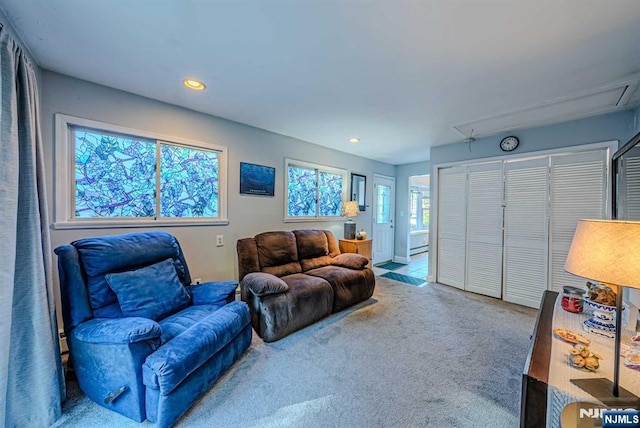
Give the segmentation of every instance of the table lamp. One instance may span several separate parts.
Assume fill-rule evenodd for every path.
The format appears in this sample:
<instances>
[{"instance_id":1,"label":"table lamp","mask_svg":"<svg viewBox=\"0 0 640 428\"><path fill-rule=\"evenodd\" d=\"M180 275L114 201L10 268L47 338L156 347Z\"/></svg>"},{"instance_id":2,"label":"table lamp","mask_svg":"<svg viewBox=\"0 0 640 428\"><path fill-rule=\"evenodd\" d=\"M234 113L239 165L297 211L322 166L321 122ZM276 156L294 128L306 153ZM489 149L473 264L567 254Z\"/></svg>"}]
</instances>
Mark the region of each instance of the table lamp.
<instances>
[{"instance_id":1,"label":"table lamp","mask_svg":"<svg viewBox=\"0 0 640 428\"><path fill-rule=\"evenodd\" d=\"M355 239L356 235L356 224L352 218L359 215L359 207L357 201L347 201L343 203L343 216L345 216L349 219L344 224L344 239Z\"/></svg>"},{"instance_id":2,"label":"table lamp","mask_svg":"<svg viewBox=\"0 0 640 428\"><path fill-rule=\"evenodd\" d=\"M638 404L638 398L626 390L619 387L620 347L622 332L622 287L640 288L640 222L615 220L580 220L575 232L565 265L565 270L575 275L603 283L616 291L616 319L614 369L613 382L603 378L573 379L572 382L607 405Z\"/></svg>"}]
</instances>

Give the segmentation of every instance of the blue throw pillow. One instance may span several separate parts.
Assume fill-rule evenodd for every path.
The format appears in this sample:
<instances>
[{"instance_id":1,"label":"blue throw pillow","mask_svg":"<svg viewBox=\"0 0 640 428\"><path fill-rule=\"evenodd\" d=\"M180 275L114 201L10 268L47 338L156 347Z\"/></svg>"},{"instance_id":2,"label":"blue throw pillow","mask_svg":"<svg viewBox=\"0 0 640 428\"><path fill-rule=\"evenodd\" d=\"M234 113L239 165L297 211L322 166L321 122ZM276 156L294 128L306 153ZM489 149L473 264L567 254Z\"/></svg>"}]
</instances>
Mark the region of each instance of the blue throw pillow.
<instances>
[{"instance_id":1,"label":"blue throw pillow","mask_svg":"<svg viewBox=\"0 0 640 428\"><path fill-rule=\"evenodd\" d=\"M190 296L185 288L178 278L173 259L169 259L137 270L109 274L105 275L107 282L116 295L123 314L130 317L142 317L152 319L156 321L161 319L188 306L190 302Z\"/></svg>"}]
</instances>

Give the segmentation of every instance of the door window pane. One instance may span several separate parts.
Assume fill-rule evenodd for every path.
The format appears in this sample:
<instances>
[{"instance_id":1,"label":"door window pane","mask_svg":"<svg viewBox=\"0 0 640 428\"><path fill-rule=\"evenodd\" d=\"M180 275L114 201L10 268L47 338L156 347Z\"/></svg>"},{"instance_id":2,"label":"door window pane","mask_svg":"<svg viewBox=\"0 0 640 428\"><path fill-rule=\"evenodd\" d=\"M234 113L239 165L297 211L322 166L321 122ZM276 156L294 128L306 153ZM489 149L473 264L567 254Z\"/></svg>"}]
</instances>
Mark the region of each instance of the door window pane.
<instances>
[{"instance_id":1,"label":"door window pane","mask_svg":"<svg viewBox=\"0 0 640 428\"><path fill-rule=\"evenodd\" d=\"M389 223L390 219L390 198L391 190L389 186L381 185L377 185L377 196L376 219L376 223Z\"/></svg>"}]
</instances>

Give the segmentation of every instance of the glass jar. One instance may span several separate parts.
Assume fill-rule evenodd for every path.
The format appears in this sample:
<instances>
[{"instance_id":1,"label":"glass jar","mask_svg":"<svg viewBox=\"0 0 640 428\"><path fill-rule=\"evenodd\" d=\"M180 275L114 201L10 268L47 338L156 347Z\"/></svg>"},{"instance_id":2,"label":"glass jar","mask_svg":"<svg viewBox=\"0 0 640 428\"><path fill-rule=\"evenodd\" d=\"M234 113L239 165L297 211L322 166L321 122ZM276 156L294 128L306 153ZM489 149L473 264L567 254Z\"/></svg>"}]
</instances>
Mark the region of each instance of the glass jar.
<instances>
[{"instance_id":1,"label":"glass jar","mask_svg":"<svg viewBox=\"0 0 640 428\"><path fill-rule=\"evenodd\" d=\"M581 289L575 287L567 286L563 287L562 301L561 305L563 309L569 312L574 313L583 313L584 297L585 291Z\"/></svg>"}]
</instances>

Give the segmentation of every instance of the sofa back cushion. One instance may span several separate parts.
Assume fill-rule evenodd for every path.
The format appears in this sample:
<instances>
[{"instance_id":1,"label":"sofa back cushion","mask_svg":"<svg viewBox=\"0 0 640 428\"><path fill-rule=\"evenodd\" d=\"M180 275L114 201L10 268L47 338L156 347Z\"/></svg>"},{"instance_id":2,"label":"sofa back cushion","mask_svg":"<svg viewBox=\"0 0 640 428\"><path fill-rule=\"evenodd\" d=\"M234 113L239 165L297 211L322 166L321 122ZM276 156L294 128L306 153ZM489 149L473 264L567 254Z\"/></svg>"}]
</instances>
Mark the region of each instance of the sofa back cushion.
<instances>
[{"instance_id":1,"label":"sofa back cushion","mask_svg":"<svg viewBox=\"0 0 640 428\"><path fill-rule=\"evenodd\" d=\"M291 274L298 273L302 271L299 261L296 243L296 238L293 232L285 231L277 231L275 232L267 232L256 235L255 239L260 270L267 273L280 277Z\"/></svg>"},{"instance_id":2,"label":"sofa back cushion","mask_svg":"<svg viewBox=\"0 0 640 428\"><path fill-rule=\"evenodd\" d=\"M180 247L175 237L168 233L159 231L152 231L82 239L72 243L79 253L79 259L85 273L89 302L94 313L94 317L122 317L116 295L107 283L105 278L106 274L133 270L172 258L178 277L183 285L190 284L190 277L184 261Z\"/></svg>"},{"instance_id":3,"label":"sofa back cushion","mask_svg":"<svg viewBox=\"0 0 640 428\"><path fill-rule=\"evenodd\" d=\"M292 231L296 237L298 255L303 272L313 269L329 265L331 261L327 237L323 230L309 229Z\"/></svg>"}]
</instances>

